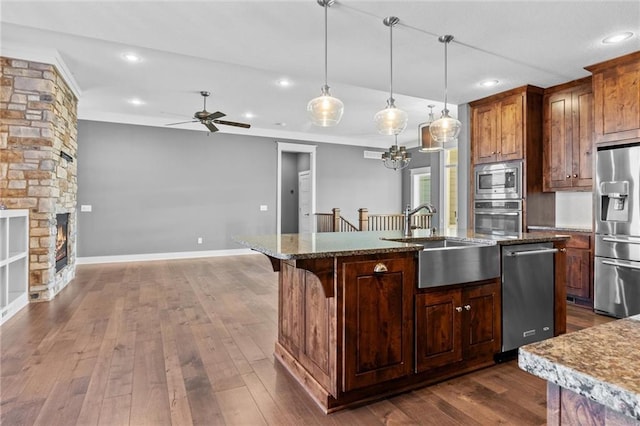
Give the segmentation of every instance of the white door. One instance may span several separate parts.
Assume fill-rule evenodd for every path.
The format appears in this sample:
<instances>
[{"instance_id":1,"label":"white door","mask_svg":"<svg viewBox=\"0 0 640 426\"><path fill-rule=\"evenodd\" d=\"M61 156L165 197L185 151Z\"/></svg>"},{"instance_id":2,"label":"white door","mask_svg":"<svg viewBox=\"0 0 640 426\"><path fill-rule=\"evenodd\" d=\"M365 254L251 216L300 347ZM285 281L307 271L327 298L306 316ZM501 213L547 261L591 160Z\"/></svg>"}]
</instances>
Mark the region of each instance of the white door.
<instances>
[{"instance_id":1,"label":"white door","mask_svg":"<svg viewBox=\"0 0 640 426\"><path fill-rule=\"evenodd\" d=\"M298 204L298 208L299 212L298 217L298 233L309 233L313 231L313 226L311 211L311 186L310 171L298 172L298 193L299 197Z\"/></svg>"}]
</instances>

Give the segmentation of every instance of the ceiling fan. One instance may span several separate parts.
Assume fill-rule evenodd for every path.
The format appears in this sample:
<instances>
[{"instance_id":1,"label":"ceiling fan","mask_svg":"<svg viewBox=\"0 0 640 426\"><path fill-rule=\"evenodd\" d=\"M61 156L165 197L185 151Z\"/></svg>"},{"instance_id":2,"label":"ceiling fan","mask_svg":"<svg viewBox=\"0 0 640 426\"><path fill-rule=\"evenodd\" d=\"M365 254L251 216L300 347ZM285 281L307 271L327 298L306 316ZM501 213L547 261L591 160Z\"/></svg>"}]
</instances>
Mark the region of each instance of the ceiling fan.
<instances>
[{"instance_id":1,"label":"ceiling fan","mask_svg":"<svg viewBox=\"0 0 640 426\"><path fill-rule=\"evenodd\" d=\"M187 123L199 122L206 126L211 133L219 131L215 124L219 124L245 128L250 128L250 124L243 123L224 120L218 120L227 115L219 111L211 113L206 110L206 100L209 95L210 97L210 92L206 91L200 91L200 93L203 98L203 110L195 112L193 116L194 120L167 124L169 126Z\"/></svg>"}]
</instances>

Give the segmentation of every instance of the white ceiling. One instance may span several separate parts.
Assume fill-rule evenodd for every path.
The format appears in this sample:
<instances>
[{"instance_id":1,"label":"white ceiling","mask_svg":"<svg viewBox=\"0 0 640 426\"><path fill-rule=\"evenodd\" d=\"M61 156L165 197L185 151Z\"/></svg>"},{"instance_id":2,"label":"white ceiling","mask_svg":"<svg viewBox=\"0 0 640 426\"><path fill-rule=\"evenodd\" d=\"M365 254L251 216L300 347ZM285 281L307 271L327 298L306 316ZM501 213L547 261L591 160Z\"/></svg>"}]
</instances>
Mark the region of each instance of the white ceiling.
<instances>
[{"instance_id":1,"label":"white ceiling","mask_svg":"<svg viewBox=\"0 0 640 426\"><path fill-rule=\"evenodd\" d=\"M397 107L409 112L409 123L398 142L415 147L418 124L426 120L429 103L435 103L439 114L444 96L444 45L436 40L439 35L452 34L456 38L449 46L449 104L460 104L525 84L547 87L589 75L582 67L640 50L640 1L411 1L339 0L328 10L328 80L333 95L345 102L345 114L338 127L321 129L310 124L306 115L306 102L319 95L324 79L324 11L315 0L270 1L53 1L1 0L2 52L55 49L70 71L81 92L79 118L156 125L186 120L203 106L198 91L207 90L213 93L207 102L208 111L224 111L228 120L251 122L251 130L220 126L222 132L384 147L390 145L391 137L376 135L372 116L384 106L389 94L389 30L381 21L388 15L398 16L401 22L393 29L394 95ZM602 38L618 31L633 31L634 37L618 45L602 45ZM120 56L131 50L145 59L139 64L125 63ZM500 85L490 89L479 87L479 81L498 78ZM286 77L293 82L289 88L277 87L276 81ZM135 97L144 100L145 106L133 106L126 101ZM201 124L196 123L179 127L207 131ZM242 117L248 111L256 115L252 119Z\"/></svg>"}]
</instances>

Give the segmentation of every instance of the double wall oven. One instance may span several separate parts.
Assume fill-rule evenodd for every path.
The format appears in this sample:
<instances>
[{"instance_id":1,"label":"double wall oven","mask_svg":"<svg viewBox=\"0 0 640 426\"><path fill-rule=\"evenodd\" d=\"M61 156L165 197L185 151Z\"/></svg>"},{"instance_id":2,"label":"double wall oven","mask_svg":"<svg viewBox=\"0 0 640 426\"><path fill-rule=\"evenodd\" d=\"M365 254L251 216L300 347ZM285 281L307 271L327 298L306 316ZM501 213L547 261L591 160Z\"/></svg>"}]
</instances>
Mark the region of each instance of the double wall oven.
<instances>
[{"instance_id":1,"label":"double wall oven","mask_svg":"<svg viewBox=\"0 0 640 426\"><path fill-rule=\"evenodd\" d=\"M596 155L596 186L594 195L596 208L596 235L594 277L594 309L598 312L620 318L640 314L640 144L599 148Z\"/></svg>"},{"instance_id":2,"label":"double wall oven","mask_svg":"<svg viewBox=\"0 0 640 426\"><path fill-rule=\"evenodd\" d=\"M522 195L522 161L481 165L476 166L474 170L474 229L476 233L502 235L517 235L522 232Z\"/></svg>"}]
</instances>

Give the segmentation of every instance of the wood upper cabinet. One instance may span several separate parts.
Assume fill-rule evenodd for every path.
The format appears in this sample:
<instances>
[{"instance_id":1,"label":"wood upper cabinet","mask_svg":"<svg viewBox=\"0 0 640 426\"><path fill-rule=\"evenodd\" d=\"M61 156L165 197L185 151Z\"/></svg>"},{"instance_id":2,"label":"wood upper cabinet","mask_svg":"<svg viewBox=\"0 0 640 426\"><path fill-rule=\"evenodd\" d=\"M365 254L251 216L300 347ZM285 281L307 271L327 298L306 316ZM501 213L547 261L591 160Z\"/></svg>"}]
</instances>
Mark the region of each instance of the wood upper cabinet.
<instances>
[{"instance_id":1,"label":"wood upper cabinet","mask_svg":"<svg viewBox=\"0 0 640 426\"><path fill-rule=\"evenodd\" d=\"M566 190L591 190L593 173L593 99L591 77L550 88L545 90L543 106L544 123L543 134L543 183L545 191Z\"/></svg>"},{"instance_id":2,"label":"wood upper cabinet","mask_svg":"<svg viewBox=\"0 0 640 426\"><path fill-rule=\"evenodd\" d=\"M344 357L343 388L345 392L405 376L411 373L413 361L413 295L415 283L415 259L410 257L373 260L353 261L348 260L343 264L344 314Z\"/></svg>"},{"instance_id":3,"label":"wood upper cabinet","mask_svg":"<svg viewBox=\"0 0 640 426\"><path fill-rule=\"evenodd\" d=\"M498 280L480 284L471 284L461 287L448 288L417 294L416 299L416 368L419 372L462 362L470 364L477 360L481 362L492 359L494 354L500 352L501 342L501 294Z\"/></svg>"},{"instance_id":4,"label":"wood upper cabinet","mask_svg":"<svg viewBox=\"0 0 640 426\"><path fill-rule=\"evenodd\" d=\"M474 148L474 164L522 159L524 154L523 145L523 94L517 94L492 102L472 107L472 136Z\"/></svg>"},{"instance_id":5,"label":"wood upper cabinet","mask_svg":"<svg viewBox=\"0 0 640 426\"><path fill-rule=\"evenodd\" d=\"M640 50L633 53L608 61L593 65L585 68L593 73L594 117L595 139L596 143L627 143L640 140Z\"/></svg>"}]
</instances>

